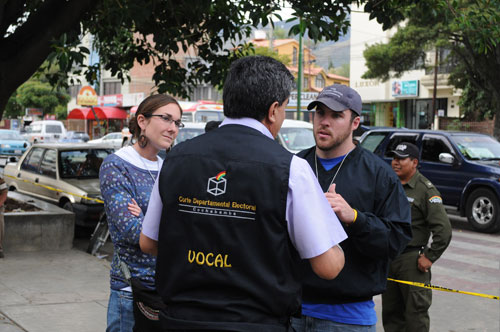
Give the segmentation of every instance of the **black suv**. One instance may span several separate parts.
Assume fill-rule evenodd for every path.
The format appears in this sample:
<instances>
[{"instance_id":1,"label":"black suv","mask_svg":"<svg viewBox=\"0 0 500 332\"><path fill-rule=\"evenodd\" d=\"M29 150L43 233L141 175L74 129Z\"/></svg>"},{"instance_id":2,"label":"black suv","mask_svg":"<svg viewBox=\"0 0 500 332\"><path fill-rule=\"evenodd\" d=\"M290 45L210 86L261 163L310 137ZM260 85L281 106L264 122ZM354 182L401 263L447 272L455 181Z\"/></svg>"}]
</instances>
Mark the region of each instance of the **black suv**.
<instances>
[{"instance_id":1,"label":"black suv","mask_svg":"<svg viewBox=\"0 0 500 332\"><path fill-rule=\"evenodd\" d=\"M473 228L481 232L492 233L500 230L500 143L490 136L482 134L466 132L453 132L429 130L391 129L386 128L367 131L361 136L359 145L373 152L390 164L392 157L391 151L401 142L412 142L420 148L420 154L419 171L433 183L441 193L445 205L457 207L461 216L466 216Z\"/></svg>"}]
</instances>

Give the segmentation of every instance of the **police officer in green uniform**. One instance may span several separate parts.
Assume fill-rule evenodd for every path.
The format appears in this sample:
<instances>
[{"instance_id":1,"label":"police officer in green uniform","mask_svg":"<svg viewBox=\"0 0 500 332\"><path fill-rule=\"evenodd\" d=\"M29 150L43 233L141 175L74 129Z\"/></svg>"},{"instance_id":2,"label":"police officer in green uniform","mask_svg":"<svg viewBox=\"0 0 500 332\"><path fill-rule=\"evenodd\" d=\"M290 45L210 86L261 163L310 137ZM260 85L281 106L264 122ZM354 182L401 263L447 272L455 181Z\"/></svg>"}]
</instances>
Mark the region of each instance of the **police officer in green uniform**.
<instances>
[{"instance_id":1,"label":"police officer in green uniform","mask_svg":"<svg viewBox=\"0 0 500 332\"><path fill-rule=\"evenodd\" d=\"M392 262L389 272L389 278L424 283L431 283L431 266L442 254L450 243L451 237L451 226L442 202L440 194L433 184L417 170L419 154L419 149L412 143L400 143L393 152L392 167L401 181L411 206L411 211L413 238L401 255ZM428 311L432 301L432 290L395 282L388 282L386 292L382 294L382 315L384 330L388 332L420 332L429 331L430 323ZM432 233L432 244L428 244Z\"/></svg>"}]
</instances>

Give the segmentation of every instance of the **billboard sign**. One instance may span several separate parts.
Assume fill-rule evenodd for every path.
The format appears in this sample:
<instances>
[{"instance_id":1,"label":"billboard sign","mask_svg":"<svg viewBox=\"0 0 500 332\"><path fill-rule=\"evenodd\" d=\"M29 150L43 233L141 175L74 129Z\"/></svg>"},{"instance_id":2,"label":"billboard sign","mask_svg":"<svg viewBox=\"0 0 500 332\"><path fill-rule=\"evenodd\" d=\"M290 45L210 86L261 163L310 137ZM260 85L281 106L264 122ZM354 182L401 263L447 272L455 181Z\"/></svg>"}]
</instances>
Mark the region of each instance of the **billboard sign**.
<instances>
[{"instance_id":1,"label":"billboard sign","mask_svg":"<svg viewBox=\"0 0 500 332\"><path fill-rule=\"evenodd\" d=\"M395 97L418 97L419 93L419 81L417 80L410 80L406 81L402 80L395 80L391 82L391 88L392 96Z\"/></svg>"}]
</instances>

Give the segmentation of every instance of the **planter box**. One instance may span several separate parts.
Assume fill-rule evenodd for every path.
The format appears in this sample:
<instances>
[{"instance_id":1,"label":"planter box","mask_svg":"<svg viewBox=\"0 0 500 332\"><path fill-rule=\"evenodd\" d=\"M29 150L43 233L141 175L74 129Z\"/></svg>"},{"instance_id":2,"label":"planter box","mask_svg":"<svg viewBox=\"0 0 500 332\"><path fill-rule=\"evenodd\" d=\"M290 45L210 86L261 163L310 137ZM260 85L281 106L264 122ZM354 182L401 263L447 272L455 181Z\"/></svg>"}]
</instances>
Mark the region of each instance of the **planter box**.
<instances>
[{"instance_id":1,"label":"planter box","mask_svg":"<svg viewBox=\"0 0 500 332\"><path fill-rule=\"evenodd\" d=\"M8 212L4 213L5 231L3 245L5 251L31 251L54 250L67 250L72 248L74 236L75 218L74 213L63 209L55 205L15 192L9 192L7 197L20 201L30 203L42 210L34 212Z\"/></svg>"}]
</instances>

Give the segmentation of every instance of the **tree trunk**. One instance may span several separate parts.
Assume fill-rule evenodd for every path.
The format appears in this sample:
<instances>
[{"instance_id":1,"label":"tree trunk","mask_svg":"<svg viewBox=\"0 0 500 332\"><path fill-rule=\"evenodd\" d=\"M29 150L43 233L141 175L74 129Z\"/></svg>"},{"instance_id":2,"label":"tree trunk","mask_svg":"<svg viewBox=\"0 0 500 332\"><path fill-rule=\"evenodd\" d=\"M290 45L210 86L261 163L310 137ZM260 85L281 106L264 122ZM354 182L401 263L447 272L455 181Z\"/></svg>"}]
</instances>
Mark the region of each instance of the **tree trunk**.
<instances>
[{"instance_id":1,"label":"tree trunk","mask_svg":"<svg viewBox=\"0 0 500 332\"><path fill-rule=\"evenodd\" d=\"M34 74L52 51L51 45L64 33L79 29L79 23L84 14L93 8L99 0L47 0L40 7L37 12L32 12L26 21L10 35L0 39L0 47L2 51L0 55L0 120L10 96L15 92L17 88Z\"/></svg>"}]
</instances>

